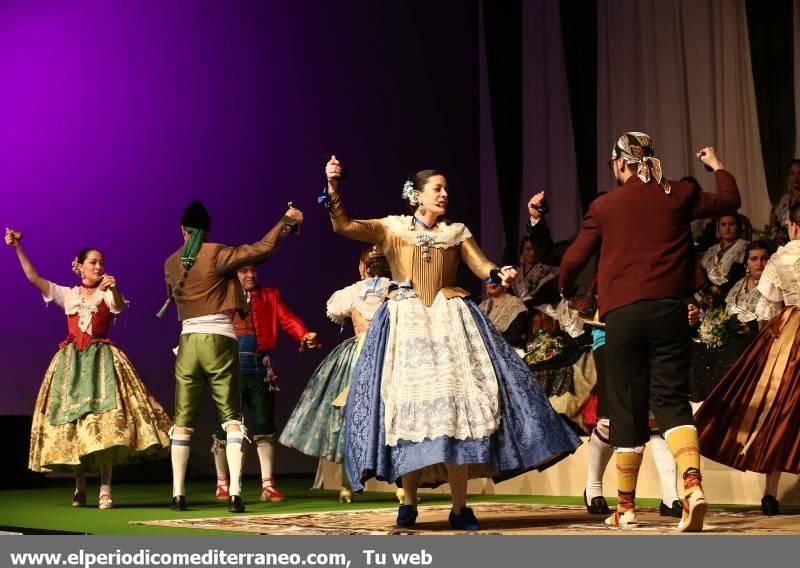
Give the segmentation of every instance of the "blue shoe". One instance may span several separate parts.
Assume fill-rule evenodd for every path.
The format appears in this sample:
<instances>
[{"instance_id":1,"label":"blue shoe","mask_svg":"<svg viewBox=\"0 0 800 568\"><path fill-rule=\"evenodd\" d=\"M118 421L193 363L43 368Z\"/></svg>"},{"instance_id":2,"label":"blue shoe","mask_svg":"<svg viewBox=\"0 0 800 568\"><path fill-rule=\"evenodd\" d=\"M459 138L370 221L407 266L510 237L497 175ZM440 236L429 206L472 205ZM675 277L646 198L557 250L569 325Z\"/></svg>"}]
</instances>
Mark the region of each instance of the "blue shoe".
<instances>
[{"instance_id":1,"label":"blue shoe","mask_svg":"<svg viewBox=\"0 0 800 568\"><path fill-rule=\"evenodd\" d=\"M453 529L469 531L477 531L481 529L477 519L474 514L473 510L468 507L464 507L458 515L451 511L449 517L449 521Z\"/></svg>"},{"instance_id":2,"label":"blue shoe","mask_svg":"<svg viewBox=\"0 0 800 568\"><path fill-rule=\"evenodd\" d=\"M418 513L414 506L408 505L401 505L398 510L396 525L399 528L410 528L415 525Z\"/></svg>"}]
</instances>

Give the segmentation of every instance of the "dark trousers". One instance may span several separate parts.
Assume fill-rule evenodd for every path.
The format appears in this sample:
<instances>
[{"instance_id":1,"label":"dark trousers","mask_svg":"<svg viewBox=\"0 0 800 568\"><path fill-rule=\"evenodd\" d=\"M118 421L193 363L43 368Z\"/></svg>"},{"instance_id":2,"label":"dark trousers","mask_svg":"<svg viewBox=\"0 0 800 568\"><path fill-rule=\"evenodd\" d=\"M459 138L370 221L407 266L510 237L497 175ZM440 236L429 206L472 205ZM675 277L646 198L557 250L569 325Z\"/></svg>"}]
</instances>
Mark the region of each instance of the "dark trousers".
<instances>
[{"instance_id":1,"label":"dark trousers","mask_svg":"<svg viewBox=\"0 0 800 568\"><path fill-rule=\"evenodd\" d=\"M595 388L595 393L597 396L597 409L596 413L598 419L604 418L608 418L607 387L608 381L606 367L606 347L603 345L593 351L593 355L596 371L597 378Z\"/></svg>"},{"instance_id":2,"label":"dark trousers","mask_svg":"<svg viewBox=\"0 0 800 568\"><path fill-rule=\"evenodd\" d=\"M635 447L644 445L650 438L648 416L651 411L661 432L683 425L693 425L689 396L688 370L689 366L689 329L687 323L687 308L683 303L675 301L642 301L616 309L606 315L606 347L605 351L607 408L610 420L610 444L615 447Z\"/></svg>"},{"instance_id":3,"label":"dark trousers","mask_svg":"<svg viewBox=\"0 0 800 568\"><path fill-rule=\"evenodd\" d=\"M258 437L275 437L276 429L274 418L275 414L275 392L269 390L264 378L264 373L241 373L240 377L242 406L249 410L252 427L251 434ZM216 437L220 440L226 440L226 434L218 422Z\"/></svg>"}]
</instances>

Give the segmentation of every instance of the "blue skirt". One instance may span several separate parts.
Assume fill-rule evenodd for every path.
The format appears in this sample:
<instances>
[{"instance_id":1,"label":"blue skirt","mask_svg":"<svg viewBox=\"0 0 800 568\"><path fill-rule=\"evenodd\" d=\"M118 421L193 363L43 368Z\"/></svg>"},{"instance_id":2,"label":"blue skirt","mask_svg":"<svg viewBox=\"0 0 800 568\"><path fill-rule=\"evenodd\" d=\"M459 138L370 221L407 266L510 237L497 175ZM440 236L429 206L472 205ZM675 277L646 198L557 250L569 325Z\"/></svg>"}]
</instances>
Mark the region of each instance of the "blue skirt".
<instances>
[{"instance_id":1,"label":"blue skirt","mask_svg":"<svg viewBox=\"0 0 800 568\"><path fill-rule=\"evenodd\" d=\"M497 483L534 469L542 471L574 452L581 442L566 422L558 416L528 367L471 300L455 298L447 301L466 301L479 330L492 362L498 383L501 416L498 430L488 437L462 440L444 436L419 442L400 440L396 446L385 445L384 409L381 393L381 377L390 328L388 302L379 308L372 321L355 370L345 411L345 469L354 491L362 491L367 480L373 478L400 485L400 476L420 469L420 487L435 487L447 482L445 463L470 466L468 477L492 477Z\"/></svg>"},{"instance_id":2,"label":"blue skirt","mask_svg":"<svg viewBox=\"0 0 800 568\"><path fill-rule=\"evenodd\" d=\"M305 454L340 464L343 460L344 438L342 433L343 409L331 404L343 390L349 386L358 353L358 337L353 337L341 343L321 362L307 384L279 439L281 444L298 450Z\"/></svg>"}]
</instances>

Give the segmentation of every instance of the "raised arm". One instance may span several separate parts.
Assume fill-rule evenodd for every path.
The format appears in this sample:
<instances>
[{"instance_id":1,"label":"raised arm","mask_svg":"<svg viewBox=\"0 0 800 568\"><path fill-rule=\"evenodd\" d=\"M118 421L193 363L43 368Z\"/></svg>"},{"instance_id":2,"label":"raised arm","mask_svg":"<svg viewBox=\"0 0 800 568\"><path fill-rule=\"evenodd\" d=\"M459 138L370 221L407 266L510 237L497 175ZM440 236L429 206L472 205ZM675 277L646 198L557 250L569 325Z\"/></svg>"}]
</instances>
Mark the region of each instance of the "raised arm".
<instances>
[{"instance_id":1,"label":"raised arm","mask_svg":"<svg viewBox=\"0 0 800 568\"><path fill-rule=\"evenodd\" d=\"M340 162L333 155L326 165L326 172L329 201L328 205L334 232L355 240L376 244L380 243L384 240L385 231L383 223L379 219L367 220L355 220L349 219L343 206L339 189L339 182L343 171Z\"/></svg>"},{"instance_id":2,"label":"raised arm","mask_svg":"<svg viewBox=\"0 0 800 568\"><path fill-rule=\"evenodd\" d=\"M215 263L217 272L223 274L231 273L248 264L258 264L268 259L296 226L302 223L303 217L302 212L298 209L290 207L278 223L258 242L231 247L221 247L217 253Z\"/></svg>"},{"instance_id":3,"label":"raised arm","mask_svg":"<svg viewBox=\"0 0 800 568\"><path fill-rule=\"evenodd\" d=\"M572 241L563 241L558 243L554 243L546 219L542 213L544 202L544 192L539 192L529 200L528 207L530 218L527 224L527 230L537 261L548 266L559 266L564 254Z\"/></svg>"},{"instance_id":4,"label":"raised arm","mask_svg":"<svg viewBox=\"0 0 800 568\"><path fill-rule=\"evenodd\" d=\"M472 272L481 279L491 278L501 285L508 287L512 279L517 275L517 271L511 267L500 267L488 260L473 237L470 237L461 243L461 255L462 259Z\"/></svg>"},{"instance_id":5,"label":"raised arm","mask_svg":"<svg viewBox=\"0 0 800 568\"><path fill-rule=\"evenodd\" d=\"M701 150L698 154L698 158L708 167L714 170L717 188L717 193L705 192L697 192L695 202L691 212L691 219L706 218L737 210L741 204L741 197L734 177L726 171L714 148L708 147Z\"/></svg>"},{"instance_id":6,"label":"raised arm","mask_svg":"<svg viewBox=\"0 0 800 568\"><path fill-rule=\"evenodd\" d=\"M594 207L590 206L589 210L584 219L580 232L573 243L564 254L560 265L559 292L563 295L569 296L573 292L578 276L583 268L600 245L601 241L601 233L594 215Z\"/></svg>"},{"instance_id":7,"label":"raised arm","mask_svg":"<svg viewBox=\"0 0 800 568\"><path fill-rule=\"evenodd\" d=\"M5 243L16 250L17 256L21 266L29 282L35 286L44 296L48 296L50 291L50 282L40 276L24 251L21 243L22 233L6 228L5 233Z\"/></svg>"}]
</instances>

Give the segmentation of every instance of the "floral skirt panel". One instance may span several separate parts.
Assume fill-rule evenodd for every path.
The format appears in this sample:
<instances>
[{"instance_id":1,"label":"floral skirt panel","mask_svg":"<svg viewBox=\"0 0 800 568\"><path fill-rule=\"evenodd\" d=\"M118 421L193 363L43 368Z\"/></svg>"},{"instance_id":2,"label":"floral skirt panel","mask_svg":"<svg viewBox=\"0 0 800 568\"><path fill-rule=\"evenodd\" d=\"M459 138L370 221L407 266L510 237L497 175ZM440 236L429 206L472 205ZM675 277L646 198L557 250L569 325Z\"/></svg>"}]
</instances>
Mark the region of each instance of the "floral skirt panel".
<instances>
[{"instance_id":1,"label":"floral skirt panel","mask_svg":"<svg viewBox=\"0 0 800 568\"><path fill-rule=\"evenodd\" d=\"M82 372L81 367L95 368L98 363L98 351L90 347L79 353L72 344L67 344L56 353L46 373L36 401L32 423L29 458L29 468L34 471L72 470L80 465L89 470L96 469L101 461L119 464L144 458L162 458L168 455L170 442L168 432L172 423L166 412L149 391L124 353L113 344L101 344L100 348L113 365L113 388L107 389L75 384L69 382L93 380L93 375ZM109 405L104 401L98 403L99 412L86 411L68 422L62 418L75 410L66 404L74 405L76 392L104 392L103 398L110 397L114 404ZM94 376L94 380L103 381L106 373Z\"/></svg>"}]
</instances>

